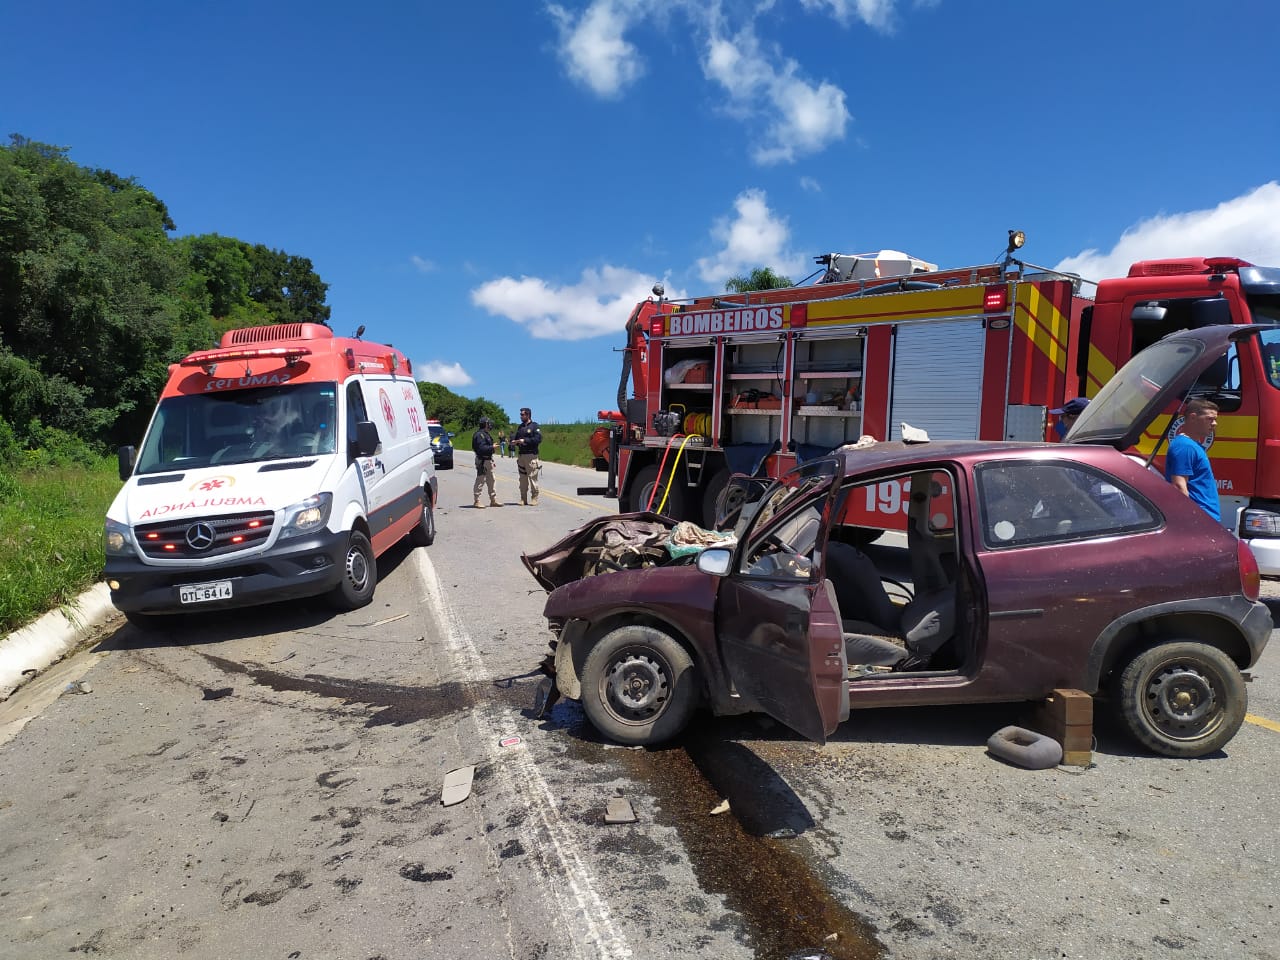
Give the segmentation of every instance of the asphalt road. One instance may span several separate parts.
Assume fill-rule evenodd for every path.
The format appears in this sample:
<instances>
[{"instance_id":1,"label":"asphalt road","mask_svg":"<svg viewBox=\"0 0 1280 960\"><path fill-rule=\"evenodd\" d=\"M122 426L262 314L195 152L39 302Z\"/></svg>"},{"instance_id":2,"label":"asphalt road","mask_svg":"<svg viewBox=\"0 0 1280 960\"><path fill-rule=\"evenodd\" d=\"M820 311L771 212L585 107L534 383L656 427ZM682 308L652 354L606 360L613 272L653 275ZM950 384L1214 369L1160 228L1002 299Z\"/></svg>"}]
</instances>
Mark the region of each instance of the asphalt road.
<instances>
[{"instance_id":1,"label":"asphalt road","mask_svg":"<svg viewBox=\"0 0 1280 960\"><path fill-rule=\"evenodd\" d=\"M828 746L815 747L763 718L709 719L681 745L654 751L616 749L600 742L571 702L537 722L528 710L546 638L541 591L519 563L520 551L542 547L611 505L573 494L594 475L549 463L540 507L473 509L467 456L441 475L440 537L430 549L396 548L380 562L381 585L370 608L335 617L318 603L191 618L177 634L145 637L121 622L0 707L0 958L99 957L493 958L758 957L1071 957L1280 957L1276 762L1280 749L1280 649L1268 649L1251 686L1251 720L1221 756L1181 762L1140 754L1109 721L1098 724L1094 767L1030 772L988 757L985 738L1021 714L1015 706L857 712ZM474 765L472 795L444 808L440 788L447 771ZM500 497L517 501L514 459L498 461ZM607 802L629 800L636 823L604 824ZM83 678L91 693L64 691Z\"/></svg>"}]
</instances>

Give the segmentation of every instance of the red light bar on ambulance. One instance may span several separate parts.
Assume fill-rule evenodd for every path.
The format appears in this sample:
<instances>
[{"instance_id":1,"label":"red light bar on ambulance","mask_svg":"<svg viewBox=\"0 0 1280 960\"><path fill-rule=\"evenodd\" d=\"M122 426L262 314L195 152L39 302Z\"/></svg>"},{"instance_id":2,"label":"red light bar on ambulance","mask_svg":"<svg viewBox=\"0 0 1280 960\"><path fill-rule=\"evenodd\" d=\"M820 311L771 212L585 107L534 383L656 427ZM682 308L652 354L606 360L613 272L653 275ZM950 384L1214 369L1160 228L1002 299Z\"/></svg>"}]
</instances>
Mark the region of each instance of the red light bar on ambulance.
<instances>
[{"instance_id":1,"label":"red light bar on ambulance","mask_svg":"<svg viewBox=\"0 0 1280 960\"><path fill-rule=\"evenodd\" d=\"M229 348L198 352L189 355L180 361L181 366L196 367L210 367L218 363L243 360L282 358L289 364L294 364L300 357L312 354L311 348L297 346L287 347Z\"/></svg>"}]
</instances>

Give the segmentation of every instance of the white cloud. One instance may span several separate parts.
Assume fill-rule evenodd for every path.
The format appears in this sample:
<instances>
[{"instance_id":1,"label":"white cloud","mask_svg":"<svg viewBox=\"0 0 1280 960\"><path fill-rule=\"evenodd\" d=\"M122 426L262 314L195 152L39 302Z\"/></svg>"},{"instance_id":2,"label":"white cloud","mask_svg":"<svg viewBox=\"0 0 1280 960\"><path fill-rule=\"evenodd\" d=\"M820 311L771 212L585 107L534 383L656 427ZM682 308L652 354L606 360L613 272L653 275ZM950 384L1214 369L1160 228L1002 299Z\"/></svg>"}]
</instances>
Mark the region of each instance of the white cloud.
<instances>
[{"instance_id":1,"label":"white cloud","mask_svg":"<svg viewBox=\"0 0 1280 960\"><path fill-rule=\"evenodd\" d=\"M697 0L590 0L580 12L558 3L546 6L559 32L557 52L566 74L602 98L618 98L641 78L646 68L639 47L626 36L636 26L663 30L677 12L684 15L681 24L672 28L698 38L704 45L702 64L704 76L729 94L722 109L754 130L761 141L754 149L753 160L766 165L792 162L799 156L816 153L844 137L850 118L845 91L833 82L806 79L799 63L772 46L766 49L757 39L755 25L779 6L774 0L705 3ZM896 0L802 0L806 9L828 14L843 25L856 20L888 33Z\"/></svg>"},{"instance_id":2,"label":"white cloud","mask_svg":"<svg viewBox=\"0 0 1280 960\"><path fill-rule=\"evenodd\" d=\"M433 261L426 259L415 254L410 256L410 261L417 270L423 273L432 273L439 269L438 265Z\"/></svg>"},{"instance_id":3,"label":"white cloud","mask_svg":"<svg viewBox=\"0 0 1280 960\"><path fill-rule=\"evenodd\" d=\"M492 314L505 317L526 327L532 336L540 339L579 340L606 334L620 335L635 304L651 295L655 277L634 270L606 265L598 269L585 269L578 284L559 286L537 277L504 277L485 283L471 292L472 302ZM671 289L668 283L667 297L678 299L686 296L683 292Z\"/></svg>"},{"instance_id":4,"label":"white cloud","mask_svg":"<svg viewBox=\"0 0 1280 960\"><path fill-rule=\"evenodd\" d=\"M559 56L568 75L601 97L616 98L644 73L644 65L637 48L622 36L639 12L638 5L621 0L594 0L576 20L571 12L555 3L546 8L556 22L560 35Z\"/></svg>"},{"instance_id":5,"label":"white cloud","mask_svg":"<svg viewBox=\"0 0 1280 960\"><path fill-rule=\"evenodd\" d=\"M795 274L804 269L804 258L786 250L791 235L786 219L775 216L770 209L764 191L753 189L742 192L734 201L734 218L725 217L716 221L711 230L712 237L723 247L715 256L698 260L697 266L702 279L709 283L722 284L731 276L744 274L757 267L768 267L796 279Z\"/></svg>"},{"instance_id":6,"label":"white cloud","mask_svg":"<svg viewBox=\"0 0 1280 960\"><path fill-rule=\"evenodd\" d=\"M856 18L871 27L885 33L893 32L893 16L895 0L801 0L802 6L807 10L819 11L829 9L833 17L844 26Z\"/></svg>"},{"instance_id":7,"label":"white cloud","mask_svg":"<svg viewBox=\"0 0 1280 960\"><path fill-rule=\"evenodd\" d=\"M1280 183L1271 181L1246 194L1224 202L1213 208L1151 217L1126 230L1110 251L1086 250L1057 264L1054 269L1077 274L1092 281L1125 275L1132 263L1140 260L1194 256L1235 256L1256 263L1268 265L1280 264Z\"/></svg>"},{"instance_id":8,"label":"white cloud","mask_svg":"<svg viewBox=\"0 0 1280 960\"><path fill-rule=\"evenodd\" d=\"M799 181L799 184L802 189L808 192L818 193L822 192L822 187L819 181L814 178L807 176L802 176Z\"/></svg>"},{"instance_id":9,"label":"white cloud","mask_svg":"<svg viewBox=\"0 0 1280 960\"><path fill-rule=\"evenodd\" d=\"M708 41L703 60L703 70L707 78L721 85L729 95L728 112L740 118L762 120L766 126L764 142L753 150L753 160L764 165L792 162L800 155L818 152L834 141L843 139L846 126L851 119L843 90L828 82L812 84L798 76L799 64L789 58L773 56L774 64L769 53L762 48L749 24L730 39L713 34Z\"/></svg>"},{"instance_id":10,"label":"white cloud","mask_svg":"<svg viewBox=\"0 0 1280 960\"><path fill-rule=\"evenodd\" d=\"M414 363L414 375L417 380L437 383L451 388L469 385L473 382L473 378L457 362L451 363L434 361L425 363Z\"/></svg>"}]
</instances>

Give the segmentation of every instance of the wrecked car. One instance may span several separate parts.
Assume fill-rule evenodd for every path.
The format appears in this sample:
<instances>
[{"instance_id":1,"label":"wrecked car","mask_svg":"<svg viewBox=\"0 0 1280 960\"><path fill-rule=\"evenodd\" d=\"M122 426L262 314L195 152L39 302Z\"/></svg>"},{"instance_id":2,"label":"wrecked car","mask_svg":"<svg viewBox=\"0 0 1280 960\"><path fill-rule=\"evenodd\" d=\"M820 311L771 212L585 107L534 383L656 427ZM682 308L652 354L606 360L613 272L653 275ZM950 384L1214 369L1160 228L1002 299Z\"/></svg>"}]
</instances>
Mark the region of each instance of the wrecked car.
<instances>
[{"instance_id":1,"label":"wrecked car","mask_svg":"<svg viewBox=\"0 0 1280 960\"><path fill-rule=\"evenodd\" d=\"M1257 661L1273 627L1270 612L1259 600L1259 570L1248 548L1126 449L1237 340L1258 328L1211 327L1169 336L1132 359L1086 408L1064 444L963 441L878 444L810 460L775 482L735 476L721 497L715 531L672 538L676 522L651 512L599 518L523 562L549 593L544 611L554 638L544 667L558 695L581 700L588 718L603 735L623 744L655 744L678 735L701 706L720 716L760 710L820 743L856 708L1040 700L1059 687L1107 695L1131 736L1153 752L1192 758L1220 750L1238 730L1248 709L1244 672Z\"/></svg>"}]
</instances>

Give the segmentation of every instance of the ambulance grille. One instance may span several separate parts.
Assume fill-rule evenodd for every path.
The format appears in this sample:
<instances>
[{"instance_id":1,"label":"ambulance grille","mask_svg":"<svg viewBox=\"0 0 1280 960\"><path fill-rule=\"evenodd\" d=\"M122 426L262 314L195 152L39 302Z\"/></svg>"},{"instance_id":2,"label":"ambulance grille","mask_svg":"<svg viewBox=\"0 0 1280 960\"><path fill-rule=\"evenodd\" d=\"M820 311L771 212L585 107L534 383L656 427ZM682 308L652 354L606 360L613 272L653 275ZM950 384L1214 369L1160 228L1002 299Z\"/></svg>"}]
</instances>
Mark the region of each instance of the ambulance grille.
<instances>
[{"instance_id":1,"label":"ambulance grille","mask_svg":"<svg viewBox=\"0 0 1280 960\"><path fill-rule=\"evenodd\" d=\"M272 511L205 518L191 518L140 525L134 528L137 541L144 555L156 559L200 559L231 554L262 545L270 537L275 517Z\"/></svg>"}]
</instances>

